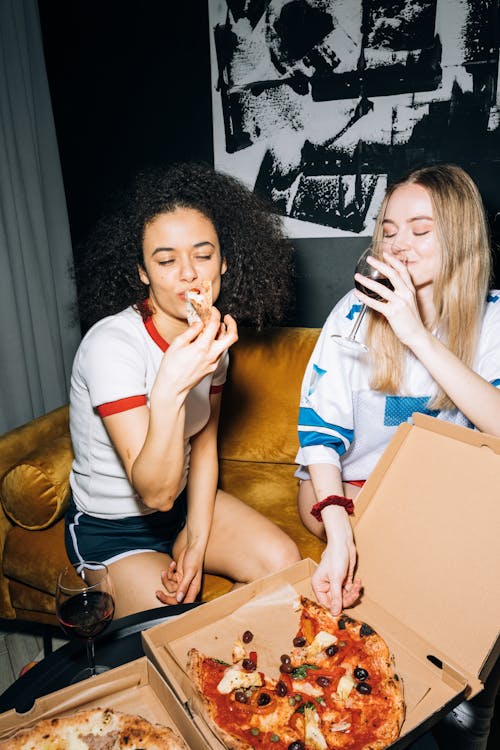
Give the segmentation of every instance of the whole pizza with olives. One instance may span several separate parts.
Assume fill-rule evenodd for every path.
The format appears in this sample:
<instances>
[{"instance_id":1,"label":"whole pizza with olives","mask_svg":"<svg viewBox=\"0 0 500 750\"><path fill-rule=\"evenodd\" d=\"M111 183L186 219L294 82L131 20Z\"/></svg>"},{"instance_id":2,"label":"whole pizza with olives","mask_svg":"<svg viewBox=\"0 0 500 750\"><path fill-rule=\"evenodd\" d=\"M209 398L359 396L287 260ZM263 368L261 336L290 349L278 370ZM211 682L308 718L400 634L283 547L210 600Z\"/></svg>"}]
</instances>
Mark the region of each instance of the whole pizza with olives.
<instances>
[{"instance_id":1,"label":"whole pizza with olives","mask_svg":"<svg viewBox=\"0 0 500 750\"><path fill-rule=\"evenodd\" d=\"M341 748L347 750L382 750L398 738L404 717L404 705L402 683L396 672L387 644L370 626L345 615L334 617L322 606L305 597L300 597L300 625L289 652L278 657L279 678L272 678L259 671L258 656L252 633L247 630L233 647L232 663L226 663L191 649L188 656L188 673L195 684L206 721L230 750L325 750Z\"/></svg>"}]
</instances>

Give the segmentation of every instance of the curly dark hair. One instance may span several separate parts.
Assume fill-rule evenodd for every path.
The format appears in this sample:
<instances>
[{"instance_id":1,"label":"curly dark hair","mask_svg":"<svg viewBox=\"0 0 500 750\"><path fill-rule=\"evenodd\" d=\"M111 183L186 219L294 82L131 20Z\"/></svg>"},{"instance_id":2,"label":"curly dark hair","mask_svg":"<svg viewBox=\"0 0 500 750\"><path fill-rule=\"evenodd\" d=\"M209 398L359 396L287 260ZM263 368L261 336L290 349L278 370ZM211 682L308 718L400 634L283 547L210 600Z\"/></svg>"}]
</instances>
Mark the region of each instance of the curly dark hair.
<instances>
[{"instance_id":1,"label":"curly dark hair","mask_svg":"<svg viewBox=\"0 0 500 750\"><path fill-rule=\"evenodd\" d=\"M280 323L291 309L294 289L294 253L292 244L283 234L280 217L263 201L238 180L205 164L186 163L140 173L129 188L120 196L118 208L100 220L89 238L79 249L75 263L81 325L84 331L103 317L116 313L130 305L140 305L148 297L148 287L140 281L137 271L138 264L143 264L143 238L146 225L157 216L179 207L196 209L212 221L219 239L222 257L226 259L227 271L222 277L220 294L217 305L223 314L231 313L239 323L259 328Z\"/></svg>"}]
</instances>

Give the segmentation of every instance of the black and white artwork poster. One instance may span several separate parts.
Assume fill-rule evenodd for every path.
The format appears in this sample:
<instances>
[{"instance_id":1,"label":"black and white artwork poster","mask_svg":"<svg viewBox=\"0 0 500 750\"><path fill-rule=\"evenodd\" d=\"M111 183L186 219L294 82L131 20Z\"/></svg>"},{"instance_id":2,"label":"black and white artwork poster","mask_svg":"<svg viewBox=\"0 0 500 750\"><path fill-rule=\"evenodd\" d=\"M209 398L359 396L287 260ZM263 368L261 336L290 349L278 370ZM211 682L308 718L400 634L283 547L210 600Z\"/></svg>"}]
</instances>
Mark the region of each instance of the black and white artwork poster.
<instances>
[{"instance_id":1,"label":"black and white artwork poster","mask_svg":"<svg viewBox=\"0 0 500 750\"><path fill-rule=\"evenodd\" d=\"M499 0L209 0L215 166L234 175L271 200L284 219L286 230L292 238L370 235L386 185L414 167L437 162L454 162L466 168L487 193L500 176L500 94L498 86L499 52ZM490 205L489 212L500 211L500 206Z\"/></svg>"}]
</instances>

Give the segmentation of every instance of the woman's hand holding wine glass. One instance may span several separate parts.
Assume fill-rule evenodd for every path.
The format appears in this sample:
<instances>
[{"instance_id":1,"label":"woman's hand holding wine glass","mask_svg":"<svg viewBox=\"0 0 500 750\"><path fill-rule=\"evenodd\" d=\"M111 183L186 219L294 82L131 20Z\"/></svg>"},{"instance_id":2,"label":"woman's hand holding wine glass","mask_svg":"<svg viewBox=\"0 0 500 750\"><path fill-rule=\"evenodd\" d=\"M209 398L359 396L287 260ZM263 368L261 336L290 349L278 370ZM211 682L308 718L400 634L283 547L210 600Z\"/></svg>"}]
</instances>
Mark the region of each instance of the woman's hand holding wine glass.
<instances>
[{"instance_id":1,"label":"woman's hand holding wine glass","mask_svg":"<svg viewBox=\"0 0 500 750\"><path fill-rule=\"evenodd\" d=\"M392 282L384 275L380 269L371 264L373 258L383 259L384 253L399 253L403 251L389 241L383 240L379 242L374 242L366 248L358 260L355 271L355 285L357 290L374 300L382 299L383 290L378 285L384 286L390 290L394 289ZM367 302L363 304L352 329L347 337L337 334L332 335L333 340L346 348L361 352L368 350L367 346L356 338L368 306ZM370 280L376 282L372 287ZM369 285L363 284L366 279Z\"/></svg>"},{"instance_id":2,"label":"woman's hand holding wine glass","mask_svg":"<svg viewBox=\"0 0 500 750\"><path fill-rule=\"evenodd\" d=\"M387 246L386 242L382 242L383 256L378 257L374 255L367 261L370 265L371 272L361 274L357 271L355 277L355 285L364 308L369 307L385 317L402 343L412 348L421 335L428 335L417 300L416 291L407 264L406 251L394 245ZM365 295L369 300L364 299L361 295Z\"/></svg>"},{"instance_id":3,"label":"woman's hand holding wine glass","mask_svg":"<svg viewBox=\"0 0 500 750\"><path fill-rule=\"evenodd\" d=\"M77 675L72 682L76 682L108 669L108 667L95 666L94 638L101 633L113 618L115 606L113 589L107 566L103 563L88 561L83 561L74 565L69 565L59 574L56 587L56 612L59 623L66 635L78 637L86 641L89 666Z\"/></svg>"}]
</instances>

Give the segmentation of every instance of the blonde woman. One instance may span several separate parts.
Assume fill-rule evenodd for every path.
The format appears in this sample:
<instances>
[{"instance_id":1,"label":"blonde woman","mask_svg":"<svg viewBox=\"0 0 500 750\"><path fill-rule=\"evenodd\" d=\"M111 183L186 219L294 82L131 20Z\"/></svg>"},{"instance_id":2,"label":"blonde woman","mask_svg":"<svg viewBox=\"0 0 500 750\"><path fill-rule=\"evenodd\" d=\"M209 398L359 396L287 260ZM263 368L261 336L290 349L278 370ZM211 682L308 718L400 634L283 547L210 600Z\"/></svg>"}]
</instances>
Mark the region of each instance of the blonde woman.
<instances>
[{"instance_id":1,"label":"blonde woman","mask_svg":"<svg viewBox=\"0 0 500 750\"><path fill-rule=\"evenodd\" d=\"M470 176L456 165L439 165L418 169L388 189L376 224L374 240L384 240L384 257L371 259L370 264L391 282L392 289L359 273L354 278L378 295L375 299L355 289L346 295L331 312L307 367L302 388L299 422L299 510L305 527L328 542L312 582L319 600L336 614L359 598L361 582L354 578L356 551L348 516L354 498L400 423L411 418L412 412L421 412L500 436L500 291L489 289L491 258L488 226L480 194ZM435 729L440 748L485 750L500 676L500 661L488 680L485 690L470 702L462 703ZM331 340L332 333L348 335L362 303L371 308L357 336L368 345L368 353L351 354ZM432 737L426 734L415 746L422 750L436 746Z\"/></svg>"},{"instance_id":2,"label":"blonde woman","mask_svg":"<svg viewBox=\"0 0 500 750\"><path fill-rule=\"evenodd\" d=\"M439 164L414 171L387 191L373 237L386 240L387 251L382 258L372 258L370 264L391 281L392 290L372 279L358 276L357 280L380 296L376 300L357 290L348 293L330 314L308 365L303 382L299 423L299 508L303 522L313 533L327 540L327 546L313 580L317 597L336 614L359 596L360 584L353 576L357 556L347 512L352 508L342 497L353 498L360 489L352 484L366 479L399 424L409 419L413 412L421 412L496 435L500 434L500 291L489 291L490 265L489 231L481 198L473 181L460 167ZM331 333L349 333L362 302L370 308L358 336L368 344L369 352L354 356L332 341Z\"/></svg>"}]
</instances>

